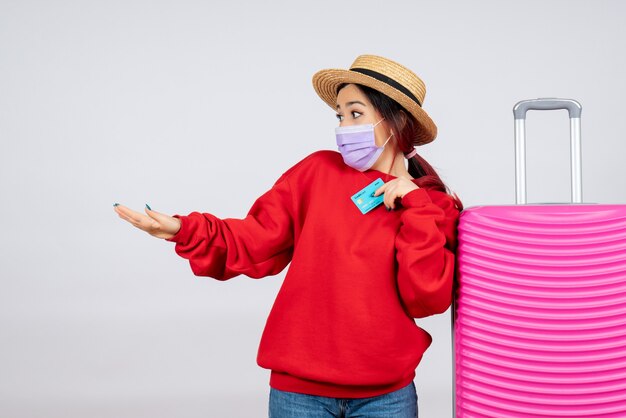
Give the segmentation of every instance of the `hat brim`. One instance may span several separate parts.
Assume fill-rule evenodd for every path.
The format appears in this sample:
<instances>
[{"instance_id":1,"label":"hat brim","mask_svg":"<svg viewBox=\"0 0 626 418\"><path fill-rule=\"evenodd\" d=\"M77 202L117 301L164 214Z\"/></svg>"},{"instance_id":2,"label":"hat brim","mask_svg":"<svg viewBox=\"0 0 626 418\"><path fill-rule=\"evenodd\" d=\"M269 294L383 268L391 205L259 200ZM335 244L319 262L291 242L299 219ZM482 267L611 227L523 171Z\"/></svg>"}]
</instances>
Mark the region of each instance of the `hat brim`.
<instances>
[{"instance_id":1,"label":"hat brim","mask_svg":"<svg viewBox=\"0 0 626 418\"><path fill-rule=\"evenodd\" d=\"M336 109L337 89L341 84L357 84L364 85L380 92L386 95L398 103L416 119L421 128L414 145L423 145L433 141L437 135L437 127L425 111L413 100L403 93L385 83L367 75L353 71L342 69L326 69L316 72L312 79L313 86L319 97L333 109Z\"/></svg>"}]
</instances>

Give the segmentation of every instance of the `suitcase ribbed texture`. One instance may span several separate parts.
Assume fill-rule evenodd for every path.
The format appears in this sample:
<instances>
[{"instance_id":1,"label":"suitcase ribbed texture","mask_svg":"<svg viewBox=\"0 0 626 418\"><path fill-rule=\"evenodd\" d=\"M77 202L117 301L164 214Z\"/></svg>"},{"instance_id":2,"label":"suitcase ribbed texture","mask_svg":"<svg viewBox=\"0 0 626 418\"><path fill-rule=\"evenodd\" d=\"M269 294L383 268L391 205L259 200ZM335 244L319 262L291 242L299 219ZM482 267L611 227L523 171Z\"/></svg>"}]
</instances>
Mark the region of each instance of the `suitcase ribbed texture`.
<instances>
[{"instance_id":1,"label":"suitcase ribbed texture","mask_svg":"<svg viewBox=\"0 0 626 418\"><path fill-rule=\"evenodd\" d=\"M626 205L536 205L525 206L476 207L463 211L459 227L459 247L458 256L459 284L456 303L454 336L455 352L456 417L518 418L523 417L626 417Z\"/></svg>"}]
</instances>

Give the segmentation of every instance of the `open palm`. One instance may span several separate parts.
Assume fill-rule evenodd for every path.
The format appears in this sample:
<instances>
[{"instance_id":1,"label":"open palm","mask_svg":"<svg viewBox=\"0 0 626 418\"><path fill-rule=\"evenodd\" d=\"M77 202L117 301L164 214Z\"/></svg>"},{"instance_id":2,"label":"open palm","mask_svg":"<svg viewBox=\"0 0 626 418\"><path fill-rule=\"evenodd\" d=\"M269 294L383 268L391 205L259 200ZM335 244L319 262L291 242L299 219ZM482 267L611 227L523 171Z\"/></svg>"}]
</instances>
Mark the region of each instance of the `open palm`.
<instances>
[{"instance_id":1,"label":"open palm","mask_svg":"<svg viewBox=\"0 0 626 418\"><path fill-rule=\"evenodd\" d=\"M142 214L122 205L116 204L114 208L119 217L125 220L134 226L158 238L169 239L173 237L179 230L182 222L177 218L157 212L147 208L145 210L147 214Z\"/></svg>"}]
</instances>

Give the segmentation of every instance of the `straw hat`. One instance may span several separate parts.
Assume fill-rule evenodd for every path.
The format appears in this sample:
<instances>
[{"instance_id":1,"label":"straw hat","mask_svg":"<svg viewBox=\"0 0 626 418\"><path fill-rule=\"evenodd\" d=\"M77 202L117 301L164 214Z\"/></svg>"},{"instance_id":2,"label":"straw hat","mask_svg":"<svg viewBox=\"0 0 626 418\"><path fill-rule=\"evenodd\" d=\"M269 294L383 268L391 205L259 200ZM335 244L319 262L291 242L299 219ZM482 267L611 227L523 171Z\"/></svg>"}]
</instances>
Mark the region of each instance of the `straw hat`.
<instances>
[{"instance_id":1,"label":"straw hat","mask_svg":"<svg viewBox=\"0 0 626 418\"><path fill-rule=\"evenodd\" d=\"M407 68L393 61L383 57L371 55L360 55L353 63L349 70L339 69L325 69L315 73L312 80L314 89L323 101L327 103L331 108L336 109L337 87L342 84L351 83L365 85L386 95L397 102L416 119L422 128L414 145L422 145L433 141L437 134L437 127L428 115L422 108L426 91L424 82L414 73Z\"/></svg>"}]
</instances>

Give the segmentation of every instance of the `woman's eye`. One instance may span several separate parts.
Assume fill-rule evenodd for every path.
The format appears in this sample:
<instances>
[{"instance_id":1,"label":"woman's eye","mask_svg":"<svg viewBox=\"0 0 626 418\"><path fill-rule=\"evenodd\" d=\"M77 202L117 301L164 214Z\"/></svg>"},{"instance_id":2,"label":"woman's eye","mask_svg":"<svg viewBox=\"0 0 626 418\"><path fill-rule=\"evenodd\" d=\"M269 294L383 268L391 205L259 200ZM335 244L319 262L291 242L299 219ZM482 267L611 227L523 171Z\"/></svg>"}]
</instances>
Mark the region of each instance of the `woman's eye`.
<instances>
[{"instance_id":1,"label":"woman's eye","mask_svg":"<svg viewBox=\"0 0 626 418\"><path fill-rule=\"evenodd\" d=\"M343 115L337 114L336 115L336 116L339 122L343 121Z\"/></svg>"},{"instance_id":2,"label":"woman's eye","mask_svg":"<svg viewBox=\"0 0 626 418\"><path fill-rule=\"evenodd\" d=\"M360 112L352 111L351 113L353 118L355 119L362 115Z\"/></svg>"}]
</instances>

